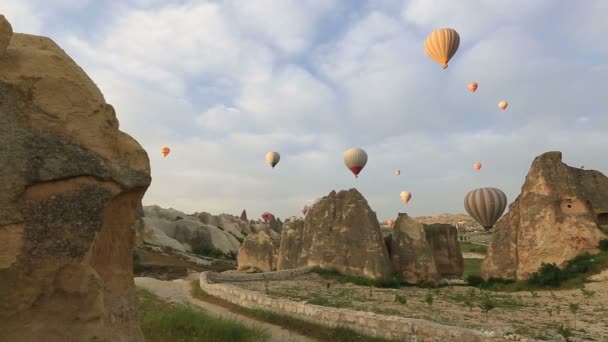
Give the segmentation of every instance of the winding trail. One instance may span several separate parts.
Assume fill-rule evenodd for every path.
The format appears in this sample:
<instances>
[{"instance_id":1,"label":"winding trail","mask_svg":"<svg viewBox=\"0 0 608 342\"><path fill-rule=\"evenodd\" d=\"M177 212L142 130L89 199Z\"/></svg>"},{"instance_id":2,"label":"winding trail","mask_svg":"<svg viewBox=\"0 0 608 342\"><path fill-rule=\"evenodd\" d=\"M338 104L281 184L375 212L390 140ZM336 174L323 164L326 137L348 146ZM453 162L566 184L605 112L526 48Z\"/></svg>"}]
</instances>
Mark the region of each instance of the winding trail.
<instances>
[{"instance_id":1,"label":"winding trail","mask_svg":"<svg viewBox=\"0 0 608 342\"><path fill-rule=\"evenodd\" d=\"M202 308L211 315L217 317L230 318L250 326L255 325L266 329L270 336L269 342L300 342L317 341L310 338L291 331L279 326L250 318L245 316L234 313L225 308L194 298L191 293L191 281L198 278L198 272L185 279L181 279L170 281L164 281L153 278L143 277L135 277L134 280L136 286L147 290L164 300L169 302L189 304Z\"/></svg>"}]
</instances>

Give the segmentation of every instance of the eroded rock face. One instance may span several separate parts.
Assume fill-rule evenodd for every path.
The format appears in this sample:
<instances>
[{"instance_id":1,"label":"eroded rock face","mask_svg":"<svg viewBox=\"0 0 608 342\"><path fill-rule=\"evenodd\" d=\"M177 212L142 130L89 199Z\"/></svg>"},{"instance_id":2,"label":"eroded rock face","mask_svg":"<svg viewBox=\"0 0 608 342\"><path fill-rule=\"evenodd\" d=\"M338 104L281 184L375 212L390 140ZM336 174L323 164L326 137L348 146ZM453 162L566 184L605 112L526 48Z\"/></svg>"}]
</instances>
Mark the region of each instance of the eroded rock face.
<instances>
[{"instance_id":1,"label":"eroded rock face","mask_svg":"<svg viewBox=\"0 0 608 342\"><path fill-rule=\"evenodd\" d=\"M10 23L9 23L3 15L0 15L0 58L4 54L9 44L13 34L12 27Z\"/></svg>"},{"instance_id":2,"label":"eroded rock face","mask_svg":"<svg viewBox=\"0 0 608 342\"><path fill-rule=\"evenodd\" d=\"M484 278L526 279L544 263L554 263L561 266L567 261L584 252L597 252L599 241L607 236L602 230L602 224L608 224L608 178L598 171L581 169L570 167L561 161L561 152L546 152L534 160L524 183L521 193L510 206L508 214L498 221L494 229L494 238L488 250L488 254L482 265L481 271Z\"/></svg>"},{"instance_id":3,"label":"eroded rock face","mask_svg":"<svg viewBox=\"0 0 608 342\"><path fill-rule=\"evenodd\" d=\"M138 324L136 300L132 269L132 253L135 226L142 197L150 183L150 168L147 154L134 139L119 130L115 113L91 79L49 38L14 33L5 53L0 56L0 143L7 148L0 149L0 175L4 181L0 183L0 332L0 341L144 341ZM0 18L0 45L4 43L6 26Z\"/></svg>"},{"instance_id":4,"label":"eroded rock face","mask_svg":"<svg viewBox=\"0 0 608 342\"><path fill-rule=\"evenodd\" d=\"M309 210L302 225L297 221L289 222L283 230L290 230L284 234L279 253L279 269L285 269L291 266L299 267L318 266L329 269L334 269L344 274L363 276L377 279L390 277L391 269L387 251L376 215L371 209L363 196L355 188L338 192L332 191L329 195L324 197ZM288 245L301 246L295 250L288 249Z\"/></svg>"},{"instance_id":5,"label":"eroded rock face","mask_svg":"<svg viewBox=\"0 0 608 342\"><path fill-rule=\"evenodd\" d=\"M432 251L437 269L441 277L449 279L454 278L461 278L464 270L464 261L458 240L458 230L453 226L449 224L431 224L427 225L423 225L427 242L428 242Z\"/></svg>"},{"instance_id":6,"label":"eroded rock face","mask_svg":"<svg viewBox=\"0 0 608 342\"><path fill-rule=\"evenodd\" d=\"M277 261L277 270L293 269L299 267L299 259L302 246L302 242L304 227L304 220L300 219L295 219L286 221L283 227Z\"/></svg>"},{"instance_id":7,"label":"eroded rock face","mask_svg":"<svg viewBox=\"0 0 608 342\"><path fill-rule=\"evenodd\" d=\"M427 241L425 230L422 224L411 218L406 213L399 213L398 217L394 224L392 237L391 258L393 269L401 273L406 281L410 283L416 283L423 282L433 284L438 284L441 277L435 263L434 255L430 245Z\"/></svg>"},{"instance_id":8,"label":"eroded rock face","mask_svg":"<svg viewBox=\"0 0 608 342\"><path fill-rule=\"evenodd\" d=\"M269 235L264 232L248 235L243 242L239 250L237 259L239 271L251 268L256 268L263 272L268 272L272 271L276 268L275 255L275 248Z\"/></svg>"}]
</instances>

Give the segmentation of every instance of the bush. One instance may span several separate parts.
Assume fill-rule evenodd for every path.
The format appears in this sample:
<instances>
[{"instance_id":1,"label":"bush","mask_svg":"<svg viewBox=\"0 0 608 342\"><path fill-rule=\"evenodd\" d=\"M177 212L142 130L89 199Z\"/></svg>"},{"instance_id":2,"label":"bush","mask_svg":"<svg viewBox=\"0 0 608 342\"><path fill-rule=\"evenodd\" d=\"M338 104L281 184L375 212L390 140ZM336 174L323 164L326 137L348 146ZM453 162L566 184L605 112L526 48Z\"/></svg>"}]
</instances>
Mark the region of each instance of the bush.
<instances>
[{"instance_id":1,"label":"bush","mask_svg":"<svg viewBox=\"0 0 608 342\"><path fill-rule=\"evenodd\" d=\"M600 250L604 251L608 251L608 239L601 239L599 245Z\"/></svg>"},{"instance_id":2,"label":"bush","mask_svg":"<svg viewBox=\"0 0 608 342\"><path fill-rule=\"evenodd\" d=\"M193 253L203 256L205 256L218 259L221 258L225 257L225 255L222 251L215 248L211 248L202 246L197 246L193 248Z\"/></svg>"},{"instance_id":3,"label":"bush","mask_svg":"<svg viewBox=\"0 0 608 342\"><path fill-rule=\"evenodd\" d=\"M537 272L534 272L529 279L528 283L537 285L555 287L559 287L564 277L563 271L553 263L547 264L543 263Z\"/></svg>"},{"instance_id":4,"label":"bush","mask_svg":"<svg viewBox=\"0 0 608 342\"><path fill-rule=\"evenodd\" d=\"M482 277L478 275L471 275L467 276L466 280L469 285L472 286L476 287L484 283L484 281Z\"/></svg>"}]
</instances>

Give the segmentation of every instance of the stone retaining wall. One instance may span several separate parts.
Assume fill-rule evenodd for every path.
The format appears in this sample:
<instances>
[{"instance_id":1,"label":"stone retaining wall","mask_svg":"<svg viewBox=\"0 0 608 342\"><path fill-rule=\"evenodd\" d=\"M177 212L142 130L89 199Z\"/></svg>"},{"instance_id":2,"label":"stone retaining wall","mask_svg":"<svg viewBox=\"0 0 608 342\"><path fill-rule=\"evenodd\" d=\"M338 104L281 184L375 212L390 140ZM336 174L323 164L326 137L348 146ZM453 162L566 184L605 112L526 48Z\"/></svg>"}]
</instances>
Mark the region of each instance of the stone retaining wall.
<instances>
[{"instance_id":1,"label":"stone retaining wall","mask_svg":"<svg viewBox=\"0 0 608 342\"><path fill-rule=\"evenodd\" d=\"M304 267L306 268L301 268L262 273L242 274L228 274L212 272L207 272L207 281L210 283L235 282L258 281L269 280L284 280L291 279L297 276L309 273L315 268L313 267Z\"/></svg>"},{"instance_id":2,"label":"stone retaining wall","mask_svg":"<svg viewBox=\"0 0 608 342\"><path fill-rule=\"evenodd\" d=\"M262 274L228 275L223 275L213 272L202 272L200 276L200 287L209 294L240 306L253 309L261 309L326 326L333 327L342 326L366 335L403 341L464 342L481 342L503 340L489 337L477 331L453 326L443 325L419 319L401 317L397 316L387 316L366 312L320 306L278 298L272 298L261 293L247 290L225 283L216 283L223 279L239 279L231 281L263 280ZM310 269L297 269L264 273L266 280L284 279L308 272Z\"/></svg>"}]
</instances>

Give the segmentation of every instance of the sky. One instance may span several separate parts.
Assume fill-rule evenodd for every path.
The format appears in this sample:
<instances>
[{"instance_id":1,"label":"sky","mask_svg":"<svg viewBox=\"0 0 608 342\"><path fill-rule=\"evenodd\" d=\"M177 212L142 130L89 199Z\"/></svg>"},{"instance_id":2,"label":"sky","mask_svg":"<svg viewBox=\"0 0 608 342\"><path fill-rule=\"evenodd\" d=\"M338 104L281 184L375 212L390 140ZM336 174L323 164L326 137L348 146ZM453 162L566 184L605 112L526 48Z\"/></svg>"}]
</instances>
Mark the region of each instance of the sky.
<instances>
[{"instance_id":1,"label":"sky","mask_svg":"<svg viewBox=\"0 0 608 342\"><path fill-rule=\"evenodd\" d=\"M142 202L192 212L239 214L245 208L251 218L268 211L282 218L299 214L299 207L336 190L358 188L381 220L394 218L399 211L415 216L465 212L462 198L472 189L489 186L504 190L510 204L518 195L533 158L546 151L561 151L565 163L608 173L606 95L608 75L608 1L498 0L213 0L1 0L0 9L16 31L50 37L70 55L98 85L108 102L115 107L121 130L135 138L149 153L153 180ZM425 55L423 45L427 34L443 26L458 30L462 42L446 70ZM356 179L344 165L343 152L351 147L361 147L368 153L368 164ZM282 158L274 170L264 162L267 151L278 151ZM398 195L404 190L412 193L412 200L405 206ZM472 81L479 82L479 89L473 94L465 87ZM159 151L168 145L173 151L164 159ZM506 99L510 106L502 112L496 103ZM473 170L474 162L482 162L482 171Z\"/></svg>"}]
</instances>

